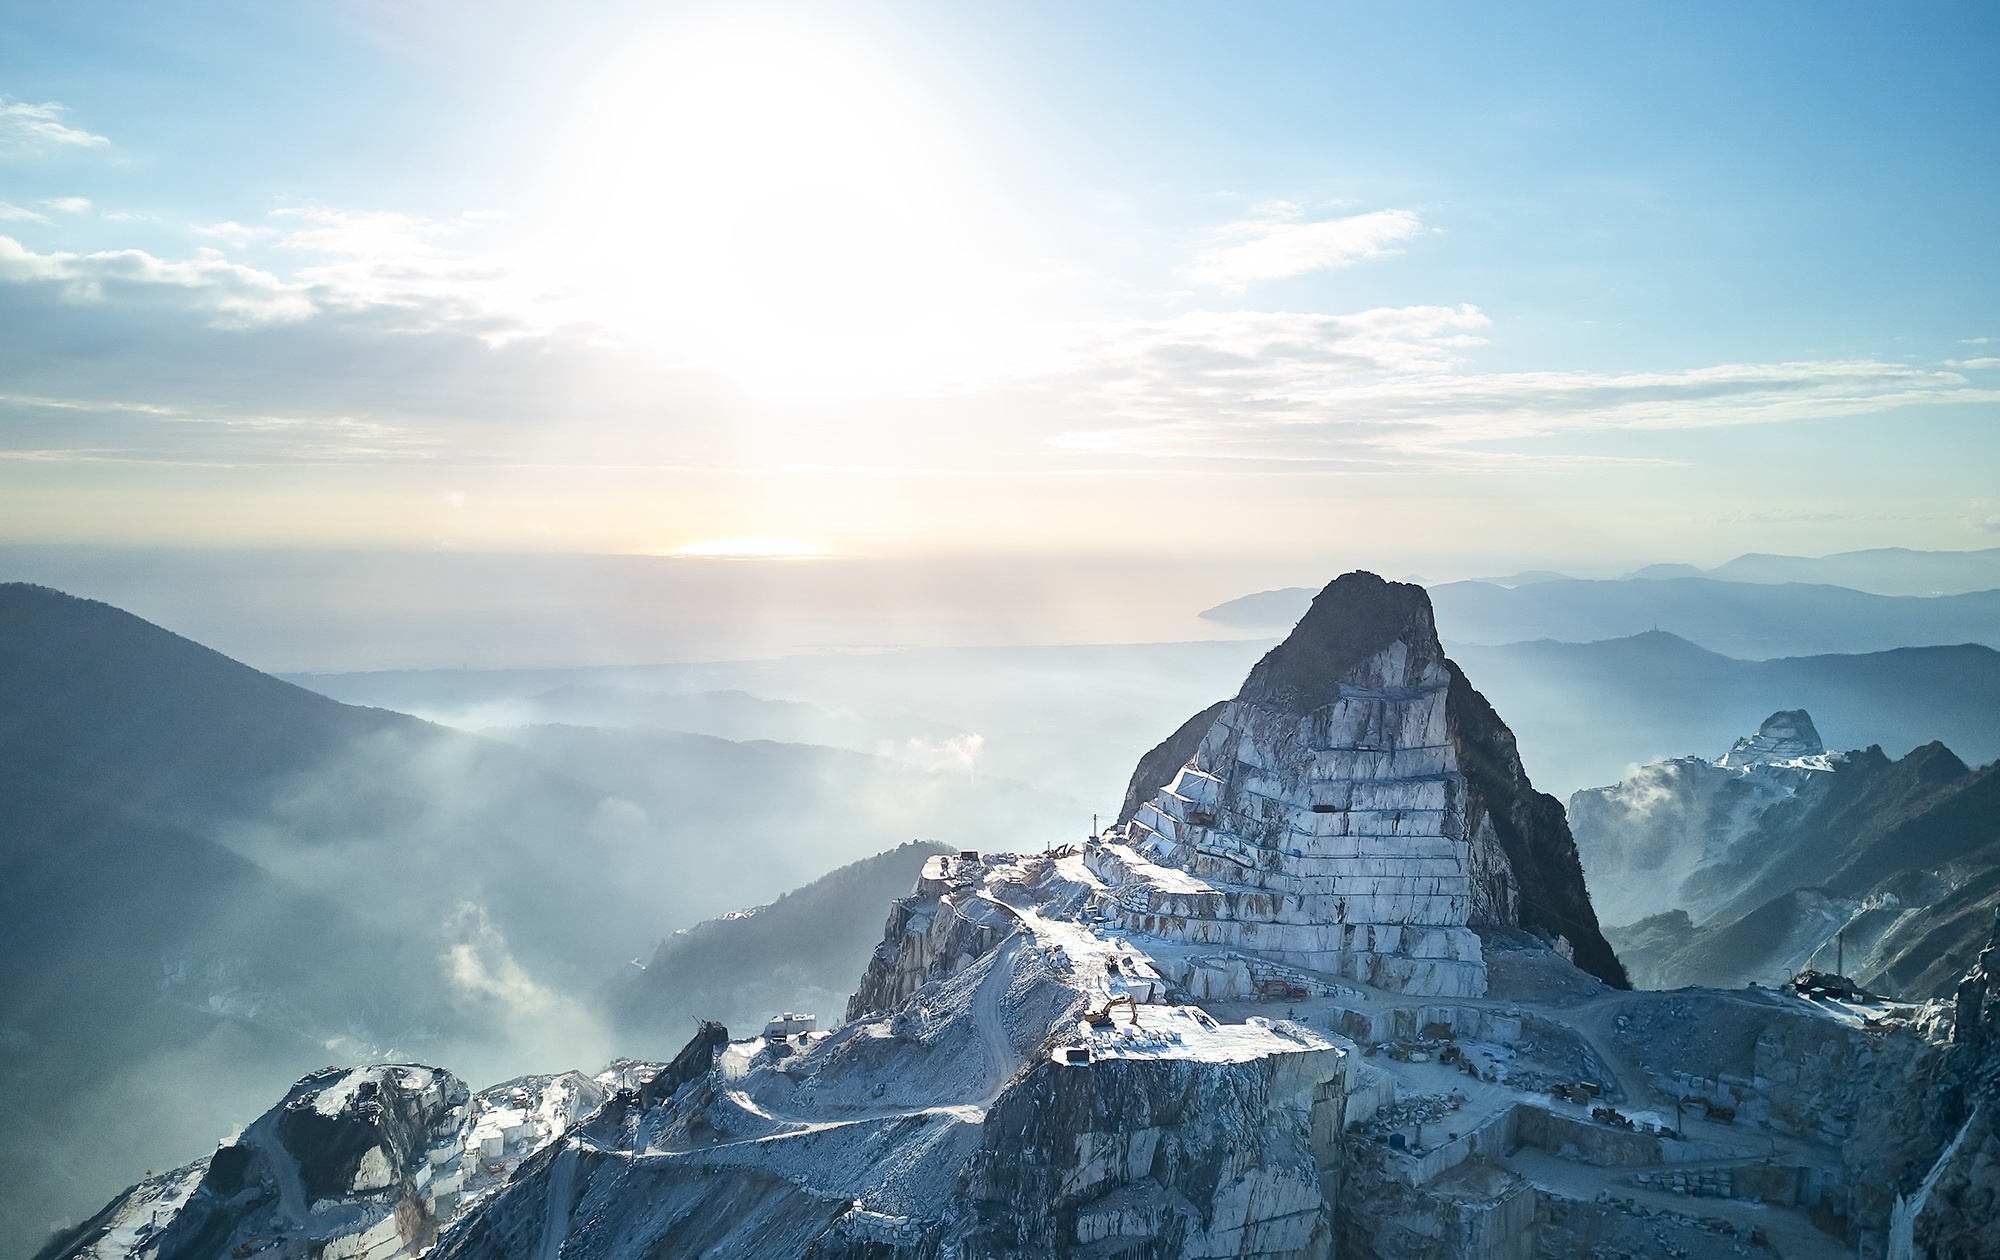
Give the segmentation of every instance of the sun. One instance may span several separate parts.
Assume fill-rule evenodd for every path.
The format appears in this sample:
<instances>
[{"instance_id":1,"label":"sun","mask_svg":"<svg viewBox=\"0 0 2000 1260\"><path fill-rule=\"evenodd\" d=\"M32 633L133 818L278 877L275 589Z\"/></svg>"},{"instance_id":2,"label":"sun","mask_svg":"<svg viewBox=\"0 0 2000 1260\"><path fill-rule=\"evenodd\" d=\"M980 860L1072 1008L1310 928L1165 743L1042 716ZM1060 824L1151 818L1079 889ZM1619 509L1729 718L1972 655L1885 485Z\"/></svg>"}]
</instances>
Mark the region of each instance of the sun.
<instances>
[{"instance_id":1,"label":"sun","mask_svg":"<svg viewBox=\"0 0 2000 1260\"><path fill-rule=\"evenodd\" d=\"M684 32L632 59L607 83L570 147L550 228L594 314L612 328L649 341L693 364L726 372L755 393L895 386L943 367L985 331L1002 269L987 248L994 236L962 153L929 110L859 51L827 36L782 24L750 22Z\"/></svg>"}]
</instances>

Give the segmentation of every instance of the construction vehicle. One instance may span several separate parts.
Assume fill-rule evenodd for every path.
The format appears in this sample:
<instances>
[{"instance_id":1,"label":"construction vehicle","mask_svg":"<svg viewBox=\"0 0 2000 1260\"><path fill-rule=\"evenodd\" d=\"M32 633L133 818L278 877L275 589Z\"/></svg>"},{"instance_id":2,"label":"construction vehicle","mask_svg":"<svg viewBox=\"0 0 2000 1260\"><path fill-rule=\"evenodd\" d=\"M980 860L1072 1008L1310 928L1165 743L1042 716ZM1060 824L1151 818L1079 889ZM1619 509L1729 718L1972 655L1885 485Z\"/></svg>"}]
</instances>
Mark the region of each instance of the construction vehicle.
<instances>
[{"instance_id":1,"label":"construction vehicle","mask_svg":"<svg viewBox=\"0 0 2000 1260\"><path fill-rule=\"evenodd\" d=\"M1309 992L1303 987L1282 978L1270 978L1259 981L1257 989L1261 1000L1304 1000L1310 996Z\"/></svg>"},{"instance_id":2,"label":"construction vehicle","mask_svg":"<svg viewBox=\"0 0 2000 1260\"><path fill-rule=\"evenodd\" d=\"M1716 1102L1702 1095L1691 1094L1682 1096L1680 1100L1680 1106L1700 1106L1708 1120L1718 1123L1732 1124L1737 1116L1734 1108Z\"/></svg>"},{"instance_id":3,"label":"construction vehicle","mask_svg":"<svg viewBox=\"0 0 2000 1260\"><path fill-rule=\"evenodd\" d=\"M1086 1013L1085 1020L1093 1027L1107 1027L1113 1025L1112 1010L1122 1004L1129 1008L1132 1023L1136 1025L1139 1021L1138 1012L1138 1003L1129 993L1110 997L1099 1009Z\"/></svg>"},{"instance_id":4,"label":"construction vehicle","mask_svg":"<svg viewBox=\"0 0 2000 1260\"><path fill-rule=\"evenodd\" d=\"M1809 969L1800 972L1781 987L1802 998L1813 1000L1833 999L1837 1000L1866 1001L1871 997L1846 975L1827 973Z\"/></svg>"}]
</instances>

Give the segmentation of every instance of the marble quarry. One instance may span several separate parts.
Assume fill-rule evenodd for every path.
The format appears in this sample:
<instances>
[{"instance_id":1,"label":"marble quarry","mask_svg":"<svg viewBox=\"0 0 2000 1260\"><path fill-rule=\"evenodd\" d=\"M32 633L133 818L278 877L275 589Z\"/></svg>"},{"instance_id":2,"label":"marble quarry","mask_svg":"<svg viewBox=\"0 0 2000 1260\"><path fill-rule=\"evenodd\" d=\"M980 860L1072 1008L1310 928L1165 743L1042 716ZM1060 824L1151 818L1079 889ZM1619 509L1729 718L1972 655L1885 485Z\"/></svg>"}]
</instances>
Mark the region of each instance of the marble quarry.
<instances>
[{"instance_id":1,"label":"marble quarry","mask_svg":"<svg viewBox=\"0 0 2000 1260\"><path fill-rule=\"evenodd\" d=\"M1475 998L1486 991L1486 975L1475 925L1521 926L1520 880L1484 795L1468 776L1454 706L1457 671L1444 656L1423 589L1356 572L1323 590L1293 635L1258 665L1237 697L1206 716L1183 763L1086 853L1092 871L1113 888L1113 921L1188 959L1178 978L1206 998L1253 997L1261 963L1416 995ZM1542 877L1574 884L1572 898L1588 906L1566 828L1554 847L1559 868ZM1608 958L1588 909L1579 927ZM1240 966L1217 966L1202 953L1244 960ZM1551 935L1558 950L1575 948L1567 936ZM1516 764L1517 791L1532 791Z\"/></svg>"}]
</instances>

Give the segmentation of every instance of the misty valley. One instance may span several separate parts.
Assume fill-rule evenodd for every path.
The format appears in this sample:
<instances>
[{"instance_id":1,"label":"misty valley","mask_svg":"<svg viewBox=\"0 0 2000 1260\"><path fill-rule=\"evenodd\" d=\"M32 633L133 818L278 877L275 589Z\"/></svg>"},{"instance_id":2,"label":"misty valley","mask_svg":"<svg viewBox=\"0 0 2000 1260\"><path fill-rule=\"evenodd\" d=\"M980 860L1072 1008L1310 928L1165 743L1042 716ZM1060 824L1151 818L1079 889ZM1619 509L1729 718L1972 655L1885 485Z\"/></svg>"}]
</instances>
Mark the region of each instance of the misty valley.
<instances>
[{"instance_id":1,"label":"misty valley","mask_svg":"<svg viewBox=\"0 0 2000 1260\"><path fill-rule=\"evenodd\" d=\"M393 1260L427 1254L1235 1254L1530 1255L1603 1247L1866 1255L1916 1227L1977 1233L1993 1058L1981 1038L2000 890L2000 653L1986 642L1740 658L1746 599L1776 648L1832 641L1825 587L1772 586L1685 601L1686 575L1552 586L1545 606L1673 607L1678 627L1593 640L1502 641L1540 581L1424 591L1355 573L1303 605L1277 591L1202 614L1250 637L1118 645L901 648L661 665L264 674L112 606L29 584L0 585L0 920L9 958L0 1022L8 1254ZM1924 1118L1889 1142L1869 1130L1886 1107ZM1944 624L1919 596L1908 633ZM1121 1146L1149 1133L1178 1163ZM1124 1150L1084 1179L1077 1158Z\"/></svg>"}]
</instances>

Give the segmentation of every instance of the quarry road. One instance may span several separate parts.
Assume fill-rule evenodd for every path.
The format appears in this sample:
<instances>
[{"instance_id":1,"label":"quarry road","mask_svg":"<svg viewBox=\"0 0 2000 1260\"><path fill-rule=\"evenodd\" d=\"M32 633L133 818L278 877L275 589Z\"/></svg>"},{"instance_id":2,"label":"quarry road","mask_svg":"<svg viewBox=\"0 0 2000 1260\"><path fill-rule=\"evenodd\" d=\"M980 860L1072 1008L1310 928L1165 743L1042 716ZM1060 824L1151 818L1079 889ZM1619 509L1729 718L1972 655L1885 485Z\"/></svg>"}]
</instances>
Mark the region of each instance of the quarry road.
<instances>
[{"instance_id":1,"label":"quarry road","mask_svg":"<svg viewBox=\"0 0 2000 1260\"><path fill-rule=\"evenodd\" d=\"M940 1116L971 1124L983 1123L987 1108L1004 1089L1020 1065L1003 1004L1014 973L1014 956L1030 935L1026 930L1010 934L974 963L988 968L963 1001L962 1014L970 1022L967 1050L977 1055L977 1065L963 1057L965 1086L952 1092L967 1100L961 1103L920 1106L822 1109L794 1095L762 1089L755 1098L746 1089L726 1087L718 1091L717 1102L729 1106L756 1127L781 1126L778 1130L715 1145L720 1147L779 1142L806 1135L920 1115Z\"/></svg>"},{"instance_id":2,"label":"quarry road","mask_svg":"<svg viewBox=\"0 0 2000 1260\"><path fill-rule=\"evenodd\" d=\"M985 1101L990 1104L1012 1077L1018 1063L1001 1005L1013 973L1011 966L1012 956L1021 946L1022 934L1018 933L999 943L991 953L990 969L975 992L972 1002L972 1012L986 1066L986 1083Z\"/></svg>"},{"instance_id":3,"label":"quarry road","mask_svg":"<svg viewBox=\"0 0 2000 1260\"><path fill-rule=\"evenodd\" d=\"M281 1210L297 1230L308 1229L310 1218L297 1161L278 1140L274 1129L279 1109L274 1108L259 1118L244 1131L243 1140L251 1145L271 1182L277 1188Z\"/></svg>"},{"instance_id":4,"label":"quarry road","mask_svg":"<svg viewBox=\"0 0 2000 1260\"><path fill-rule=\"evenodd\" d=\"M558 1260L570 1223L575 1170L579 1154L573 1145L557 1154L548 1180L547 1193L547 1226L543 1231L536 1260Z\"/></svg>"}]
</instances>

